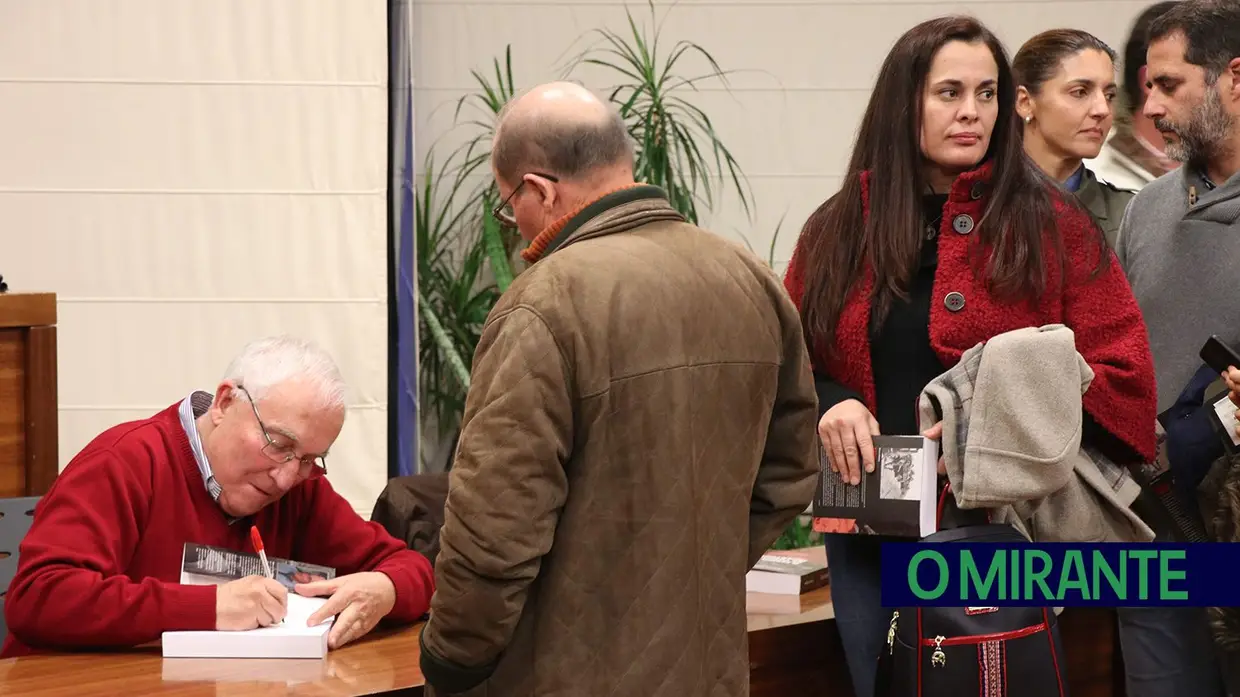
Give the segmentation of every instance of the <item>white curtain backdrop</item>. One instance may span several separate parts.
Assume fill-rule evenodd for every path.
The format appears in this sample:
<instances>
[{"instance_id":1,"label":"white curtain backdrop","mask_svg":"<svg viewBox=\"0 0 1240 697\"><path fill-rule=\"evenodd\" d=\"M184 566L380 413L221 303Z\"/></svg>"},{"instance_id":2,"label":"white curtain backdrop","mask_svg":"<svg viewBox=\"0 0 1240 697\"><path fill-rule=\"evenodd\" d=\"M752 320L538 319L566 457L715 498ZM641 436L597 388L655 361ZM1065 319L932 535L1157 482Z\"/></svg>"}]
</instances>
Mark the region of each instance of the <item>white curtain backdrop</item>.
<instances>
[{"instance_id":1,"label":"white curtain backdrop","mask_svg":"<svg viewBox=\"0 0 1240 697\"><path fill-rule=\"evenodd\" d=\"M284 331L316 339L335 355L351 387L349 415L330 462L331 482L366 516L387 479L387 331L386 278L387 36L385 3L350 0L110 0L0 0L0 269L12 289L59 293L60 458L62 466L97 433L115 423L149 415L197 388L213 390L231 356L251 339Z\"/></svg>"}]
</instances>

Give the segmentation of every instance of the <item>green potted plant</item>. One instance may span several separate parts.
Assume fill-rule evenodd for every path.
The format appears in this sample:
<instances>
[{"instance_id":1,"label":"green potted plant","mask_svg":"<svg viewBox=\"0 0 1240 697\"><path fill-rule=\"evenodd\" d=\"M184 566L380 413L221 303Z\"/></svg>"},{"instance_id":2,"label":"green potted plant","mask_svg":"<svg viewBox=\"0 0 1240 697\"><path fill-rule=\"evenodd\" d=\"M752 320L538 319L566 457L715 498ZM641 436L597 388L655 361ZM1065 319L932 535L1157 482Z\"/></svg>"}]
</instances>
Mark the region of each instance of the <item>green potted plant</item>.
<instances>
[{"instance_id":1,"label":"green potted plant","mask_svg":"<svg viewBox=\"0 0 1240 697\"><path fill-rule=\"evenodd\" d=\"M516 91L510 47L506 47L503 60L493 59L491 74L471 71L478 89L457 101L454 117L455 127L471 129L471 136L438 164L433 151L424 165L425 179L418 192L416 222L420 348L420 394L423 434L454 441L469 384L469 365L488 311L524 266L517 254L523 243L514 231L503 230L490 214L499 198L488 171L489 147L498 113ZM745 213L750 216L752 194L738 163L720 138L709 115L686 99L684 94L711 80L727 86L726 75L712 55L697 43L682 40L668 47L660 43L662 27L650 2L652 27L642 27L626 9L628 27L625 33L602 28L589 33L599 39L596 45L574 56L564 71L566 78L583 65L607 68L616 79L604 94L618 107L636 143L636 179L664 188L674 206L692 222L716 204L722 186L734 188ZM686 66L694 57L706 66L705 71ZM442 469L444 462L427 462L428 469Z\"/></svg>"}]
</instances>

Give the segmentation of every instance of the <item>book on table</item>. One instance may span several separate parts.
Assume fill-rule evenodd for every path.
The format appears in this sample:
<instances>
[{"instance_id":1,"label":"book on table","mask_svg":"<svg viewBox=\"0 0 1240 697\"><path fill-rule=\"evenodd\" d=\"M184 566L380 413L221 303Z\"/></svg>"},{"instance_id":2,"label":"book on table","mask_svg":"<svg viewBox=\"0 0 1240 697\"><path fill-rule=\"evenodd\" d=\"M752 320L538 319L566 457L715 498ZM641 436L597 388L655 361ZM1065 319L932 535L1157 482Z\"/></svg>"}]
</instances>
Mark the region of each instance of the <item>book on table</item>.
<instances>
[{"instance_id":1,"label":"book on table","mask_svg":"<svg viewBox=\"0 0 1240 697\"><path fill-rule=\"evenodd\" d=\"M827 565L812 558L810 553L804 550L772 550L763 554L760 559L746 575L746 592L788 595L800 595L827 585L829 581L829 571Z\"/></svg>"},{"instance_id":2,"label":"book on table","mask_svg":"<svg viewBox=\"0 0 1240 697\"><path fill-rule=\"evenodd\" d=\"M824 532L887 535L918 539L937 531L937 465L939 457L939 442L922 436L881 435L874 437L875 469L870 474L863 471L859 484L853 486L831 469L829 455L819 442L819 482L813 505L814 530Z\"/></svg>"},{"instance_id":3,"label":"book on table","mask_svg":"<svg viewBox=\"0 0 1240 697\"><path fill-rule=\"evenodd\" d=\"M333 568L297 561L268 557L275 579L288 589L287 615L281 623L267 627L236 631L219 630L169 631L162 634L162 655L167 658L323 658L327 652L327 637L335 618L329 618L313 626L308 626L308 619L328 601L326 597L303 597L294 592L295 584L335 578L337 572ZM180 583L190 585L219 585L251 575L264 575L261 561L257 554L191 543L185 543Z\"/></svg>"}]
</instances>

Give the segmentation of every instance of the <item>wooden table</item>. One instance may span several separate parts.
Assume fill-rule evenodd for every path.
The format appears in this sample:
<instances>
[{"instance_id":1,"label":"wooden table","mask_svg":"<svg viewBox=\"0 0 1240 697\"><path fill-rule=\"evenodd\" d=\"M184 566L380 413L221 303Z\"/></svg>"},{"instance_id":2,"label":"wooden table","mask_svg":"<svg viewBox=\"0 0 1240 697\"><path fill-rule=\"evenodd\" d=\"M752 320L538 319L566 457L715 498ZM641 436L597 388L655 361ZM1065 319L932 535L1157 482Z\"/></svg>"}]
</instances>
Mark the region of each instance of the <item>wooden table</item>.
<instances>
[{"instance_id":1,"label":"wooden table","mask_svg":"<svg viewBox=\"0 0 1240 697\"><path fill-rule=\"evenodd\" d=\"M28 695L32 697L79 697L85 695L237 695L295 695L330 697L362 695L423 695L424 680L419 667L421 623L407 628L377 632L320 660L216 659L162 659L158 647L106 653L56 654L0 660L0 695ZM828 587L796 597L747 594L747 609L752 697L854 697ZM1114 612L1108 609L1070 608L1060 616L1068 663L1066 668L1073 697L1122 697L1122 681L1116 681L1114 671L1123 671L1114 654Z\"/></svg>"},{"instance_id":2,"label":"wooden table","mask_svg":"<svg viewBox=\"0 0 1240 697\"><path fill-rule=\"evenodd\" d=\"M747 613L751 686L751 697L853 697L853 692L838 631L835 626L829 587L823 587L796 598L754 593L747 594ZM772 607L790 601L799 601L797 609Z\"/></svg>"},{"instance_id":3,"label":"wooden table","mask_svg":"<svg viewBox=\"0 0 1240 697\"><path fill-rule=\"evenodd\" d=\"M186 697L225 695L243 697L263 695L299 695L309 697L350 697L362 695L423 695L424 680L419 664L421 623L410 627L375 632L365 638L329 654L325 659L162 659L158 646L121 652L42 655L0 660L0 695L20 695L32 697L80 697L86 695L175 695Z\"/></svg>"},{"instance_id":4,"label":"wooden table","mask_svg":"<svg viewBox=\"0 0 1240 697\"><path fill-rule=\"evenodd\" d=\"M746 599L751 683L751 697L853 697L853 692L839 635L834 622L835 615L828 586L794 597L749 592ZM811 558L820 563L826 562L825 548L820 546L809 551Z\"/></svg>"}]
</instances>

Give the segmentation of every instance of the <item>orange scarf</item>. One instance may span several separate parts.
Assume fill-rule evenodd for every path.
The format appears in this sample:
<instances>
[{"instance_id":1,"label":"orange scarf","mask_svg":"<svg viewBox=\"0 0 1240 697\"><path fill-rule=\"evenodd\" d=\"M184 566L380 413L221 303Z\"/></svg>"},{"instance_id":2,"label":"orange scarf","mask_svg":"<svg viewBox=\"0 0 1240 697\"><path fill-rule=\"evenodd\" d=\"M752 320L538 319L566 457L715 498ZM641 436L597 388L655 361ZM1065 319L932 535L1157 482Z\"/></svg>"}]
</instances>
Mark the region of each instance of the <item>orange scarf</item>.
<instances>
[{"instance_id":1,"label":"orange scarf","mask_svg":"<svg viewBox=\"0 0 1240 697\"><path fill-rule=\"evenodd\" d=\"M584 203L571 212L563 216L539 233L521 253L521 257L529 264L533 264L541 258L549 246L566 226L585 209L604 197L620 191L641 186L639 183L633 183L604 193Z\"/></svg>"}]
</instances>

